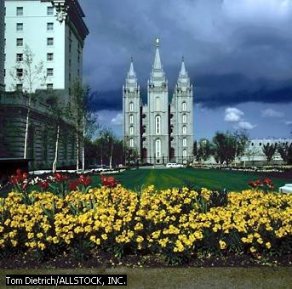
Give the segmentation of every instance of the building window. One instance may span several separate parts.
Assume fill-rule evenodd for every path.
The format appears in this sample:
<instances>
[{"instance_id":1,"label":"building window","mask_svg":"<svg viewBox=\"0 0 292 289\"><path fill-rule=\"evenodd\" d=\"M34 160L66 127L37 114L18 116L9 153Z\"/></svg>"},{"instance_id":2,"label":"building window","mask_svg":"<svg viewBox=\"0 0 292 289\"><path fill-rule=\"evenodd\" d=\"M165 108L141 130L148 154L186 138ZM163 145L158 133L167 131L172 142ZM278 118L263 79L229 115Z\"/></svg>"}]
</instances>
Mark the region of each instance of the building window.
<instances>
[{"instance_id":1,"label":"building window","mask_svg":"<svg viewBox=\"0 0 292 289\"><path fill-rule=\"evenodd\" d=\"M47 53L47 61L53 61L53 57L54 57L53 53Z\"/></svg>"},{"instance_id":2,"label":"building window","mask_svg":"<svg viewBox=\"0 0 292 289\"><path fill-rule=\"evenodd\" d=\"M47 23L47 31L53 31L54 29L54 23L50 22L51 23Z\"/></svg>"},{"instance_id":3,"label":"building window","mask_svg":"<svg viewBox=\"0 0 292 289\"><path fill-rule=\"evenodd\" d=\"M187 127L185 126L183 126L182 131L183 134L186 134L187 132Z\"/></svg>"},{"instance_id":4,"label":"building window","mask_svg":"<svg viewBox=\"0 0 292 289\"><path fill-rule=\"evenodd\" d=\"M16 41L16 45L19 46L23 46L23 38L17 38Z\"/></svg>"},{"instance_id":5,"label":"building window","mask_svg":"<svg viewBox=\"0 0 292 289\"><path fill-rule=\"evenodd\" d=\"M160 111L161 108L160 103L160 97L156 97L155 102L155 107L156 111Z\"/></svg>"},{"instance_id":6,"label":"building window","mask_svg":"<svg viewBox=\"0 0 292 289\"><path fill-rule=\"evenodd\" d=\"M17 7L16 10L16 15L19 16L23 16L23 7Z\"/></svg>"},{"instance_id":7,"label":"building window","mask_svg":"<svg viewBox=\"0 0 292 289\"><path fill-rule=\"evenodd\" d=\"M23 77L23 69L21 68L17 68L16 71L16 76L19 78Z\"/></svg>"},{"instance_id":8,"label":"building window","mask_svg":"<svg viewBox=\"0 0 292 289\"><path fill-rule=\"evenodd\" d=\"M54 89L53 88L53 84L52 83L48 83L47 85L47 89L50 90Z\"/></svg>"},{"instance_id":9,"label":"building window","mask_svg":"<svg viewBox=\"0 0 292 289\"><path fill-rule=\"evenodd\" d=\"M134 106L133 102L130 102L129 105L129 110L132 112L134 110Z\"/></svg>"},{"instance_id":10,"label":"building window","mask_svg":"<svg viewBox=\"0 0 292 289\"><path fill-rule=\"evenodd\" d=\"M187 118L186 114L183 114L182 119L183 123L187 123Z\"/></svg>"},{"instance_id":11,"label":"building window","mask_svg":"<svg viewBox=\"0 0 292 289\"><path fill-rule=\"evenodd\" d=\"M47 68L47 74L48 78L49 76L53 76L53 68Z\"/></svg>"},{"instance_id":12,"label":"building window","mask_svg":"<svg viewBox=\"0 0 292 289\"><path fill-rule=\"evenodd\" d=\"M23 89L23 85L21 84L17 84L16 87L17 92L18 91L22 91Z\"/></svg>"},{"instance_id":13,"label":"building window","mask_svg":"<svg viewBox=\"0 0 292 289\"><path fill-rule=\"evenodd\" d=\"M17 53L16 56L16 61L19 62L23 61L23 54L21 53Z\"/></svg>"},{"instance_id":14,"label":"building window","mask_svg":"<svg viewBox=\"0 0 292 289\"><path fill-rule=\"evenodd\" d=\"M47 7L47 16L50 16L54 15L54 8L52 7Z\"/></svg>"},{"instance_id":15,"label":"building window","mask_svg":"<svg viewBox=\"0 0 292 289\"><path fill-rule=\"evenodd\" d=\"M186 158L187 156L187 150L184 149L183 152L183 157Z\"/></svg>"},{"instance_id":16,"label":"building window","mask_svg":"<svg viewBox=\"0 0 292 289\"><path fill-rule=\"evenodd\" d=\"M23 31L23 23L16 23L16 30L19 31Z\"/></svg>"},{"instance_id":17,"label":"building window","mask_svg":"<svg viewBox=\"0 0 292 289\"><path fill-rule=\"evenodd\" d=\"M187 139L185 137L183 140L183 147L186 147L187 145Z\"/></svg>"},{"instance_id":18,"label":"building window","mask_svg":"<svg viewBox=\"0 0 292 289\"><path fill-rule=\"evenodd\" d=\"M159 139L158 138L155 142L155 155L157 158L161 157L161 140Z\"/></svg>"},{"instance_id":19,"label":"building window","mask_svg":"<svg viewBox=\"0 0 292 289\"><path fill-rule=\"evenodd\" d=\"M134 133L134 129L132 125L130 128L130 135L133 135Z\"/></svg>"},{"instance_id":20,"label":"building window","mask_svg":"<svg viewBox=\"0 0 292 289\"><path fill-rule=\"evenodd\" d=\"M182 105L182 111L186 111L187 109L186 102L183 102Z\"/></svg>"},{"instance_id":21,"label":"building window","mask_svg":"<svg viewBox=\"0 0 292 289\"><path fill-rule=\"evenodd\" d=\"M156 116L155 118L155 122L156 134L160 134L161 132L161 117L160 116Z\"/></svg>"},{"instance_id":22,"label":"building window","mask_svg":"<svg viewBox=\"0 0 292 289\"><path fill-rule=\"evenodd\" d=\"M53 46L54 44L54 38L47 38L47 45L49 46Z\"/></svg>"},{"instance_id":23,"label":"building window","mask_svg":"<svg viewBox=\"0 0 292 289\"><path fill-rule=\"evenodd\" d=\"M134 120L133 114L132 116L131 114L129 118L130 124L133 124Z\"/></svg>"},{"instance_id":24,"label":"building window","mask_svg":"<svg viewBox=\"0 0 292 289\"><path fill-rule=\"evenodd\" d=\"M129 143L130 147L134 147L134 140L131 138Z\"/></svg>"}]
</instances>

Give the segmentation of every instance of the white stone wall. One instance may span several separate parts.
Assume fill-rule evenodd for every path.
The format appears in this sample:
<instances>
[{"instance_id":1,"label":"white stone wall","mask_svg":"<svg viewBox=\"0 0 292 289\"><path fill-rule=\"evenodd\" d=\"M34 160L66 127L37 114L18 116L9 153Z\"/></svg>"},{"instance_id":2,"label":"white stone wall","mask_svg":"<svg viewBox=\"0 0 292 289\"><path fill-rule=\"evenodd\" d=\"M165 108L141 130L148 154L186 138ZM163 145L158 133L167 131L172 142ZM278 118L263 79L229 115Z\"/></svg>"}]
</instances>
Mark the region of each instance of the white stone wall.
<instances>
[{"instance_id":1,"label":"white stone wall","mask_svg":"<svg viewBox=\"0 0 292 289\"><path fill-rule=\"evenodd\" d=\"M164 88L163 83L156 83L156 85L153 89L148 87L148 120L147 125L148 131L147 135L148 141L147 154L149 163L155 163L160 164L164 162L165 163L168 158L169 150L169 141L168 122L169 118L168 109L168 89L166 85ZM157 134L156 127L156 117L160 117L160 132ZM156 143L158 139L160 142L160 150L158 155ZM160 107L158 109L156 106L156 99L159 99L160 103Z\"/></svg>"},{"instance_id":2,"label":"white stone wall","mask_svg":"<svg viewBox=\"0 0 292 289\"><path fill-rule=\"evenodd\" d=\"M128 147L137 149L139 154L141 150L141 129L140 125L141 115L141 106L140 89L138 85L134 70L133 69L128 75L125 86L123 88L123 113L124 111L123 117L124 139ZM131 64L132 70L133 68L132 64Z\"/></svg>"},{"instance_id":3,"label":"white stone wall","mask_svg":"<svg viewBox=\"0 0 292 289\"><path fill-rule=\"evenodd\" d=\"M0 91L4 90L4 60L5 62L4 55L4 28L5 30L4 21L5 13L4 4L4 0L0 0Z\"/></svg>"},{"instance_id":4,"label":"white stone wall","mask_svg":"<svg viewBox=\"0 0 292 289\"><path fill-rule=\"evenodd\" d=\"M37 89L46 89L47 84L53 84L53 89L65 89L65 83L64 75L65 65L64 54L65 40L65 26L64 21L61 25L56 19L54 12L53 15L47 15L47 7L52 5L50 2L31 1L17 1L5 0L6 12L6 29L5 33L6 41L6 60L5 67L6 71L5 82L7 91L11 91L15 90L16 80L10 74L15 72L16 67L22 67L21 63L17 64L15 55L23 53L27 46L33 53L33 66L43 62L43 67L42 76L46 77L47 73L47 69L53 69L53 76L48 76L45 81L38 79L34 81L32 89L33 93ZM23 7L23 16L17 16L17 7ZM17 23L23 23L23 31L17 31ZM47 53L53 53L53 60L48 62L47 58ZM53 30L47 31L47 23L53 23ZM23 89L29 91L28 83L24 80ZM47 38L53 38L53 45L47 45ZM17 46L17 39L23 39L23 46Z\"/></svg>"},{"instance_id":5,"label":"white stone wall","mask_svg":"<svg viewBox=\"0 0 292 289\"><path fill-rule=\"evenodd\" d=\"M38 79L34 81L32 91L39 89L47 89L47 87L53 85L53 89L64 90L67 95L71 84L78 78L82 79L83 40L78 34L78 30L71 21L69 15L67 21L59 22L56 17L55 8L52 15L48 15L48 7L53 7L50 1L45 2L38 0L17 1L13 0L5 0L6 12L6 29L5 33L6 41L6 58L5 67L6 71L5 82L7 91L11 91L15 90L15 83L22 83L11 76L11 72L15 72L16 67L22 68L23 64L16 62L16 55L23 53L26 46L31 50L34 55L33 60L34 65L43 62L43 70L41 76L45 77L45 81ZM22 7L23 11L23 15L17 15L17 7ZM17 31L17 23L22 23L23 27L23 31ZM17 39L23 39L23 46L17 46ZM53 69L53 76L47 76L47 69ZM29 91L28 84L23 81L23 89ZM53 53L53 59L48 61L47 54ZM48 31L48 23L52 23L53 29ZM53 38L53 45L48 45L49 38Z\"/></svg>"}]
</instances>

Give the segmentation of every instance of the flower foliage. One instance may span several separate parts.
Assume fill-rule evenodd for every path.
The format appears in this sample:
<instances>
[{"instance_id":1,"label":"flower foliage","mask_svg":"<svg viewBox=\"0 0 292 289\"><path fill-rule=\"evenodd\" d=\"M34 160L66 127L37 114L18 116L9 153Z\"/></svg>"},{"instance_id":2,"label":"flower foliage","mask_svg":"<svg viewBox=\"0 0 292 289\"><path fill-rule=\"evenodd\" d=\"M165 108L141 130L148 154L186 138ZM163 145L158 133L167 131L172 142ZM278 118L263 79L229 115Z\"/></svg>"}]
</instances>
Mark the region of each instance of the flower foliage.
<instances>
[{"instance_id":1,"label":"flower foliage","mask_svg":"<svg viewBox=\"0 0 292 289\"><path fill-rule=\"evenodd\" d=\"M30 202L26 203L21 192L11 192L7 198L0 198L0 251L6 251L18 249L25 250L34 250L48 255L52 252L70 250L81 252L86 248L87 255L93 250L107 250L117 256L136 253L147 254L159 254L165 257L171 264L183 263L203 252L216 252L221 255L229 252L241 254L245 253L253 255L276 254L280 255L291 253L292 249L292 195L271 193L265 193L259 190L247 190L240 193L232 192L226 195L226 202L214 203L214 193L204 188L199 192L187 188L156 191L153 186L146 188L139 194L119 186L113 187L90 188L86 193L78 190L72 191L64 196L46 192L33 192L28 195ZM78 182L88 185L89 180L82 177Z\"/></svg>"}]
</instances>

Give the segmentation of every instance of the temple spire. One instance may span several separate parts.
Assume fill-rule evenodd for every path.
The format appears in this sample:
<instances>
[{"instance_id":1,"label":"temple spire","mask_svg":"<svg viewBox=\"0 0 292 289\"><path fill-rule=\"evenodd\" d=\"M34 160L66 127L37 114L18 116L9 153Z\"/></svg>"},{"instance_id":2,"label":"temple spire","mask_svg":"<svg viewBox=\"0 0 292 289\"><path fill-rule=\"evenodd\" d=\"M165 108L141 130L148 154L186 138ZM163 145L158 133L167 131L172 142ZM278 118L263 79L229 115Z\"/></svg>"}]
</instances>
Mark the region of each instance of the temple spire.
<instances>
[{"instance_id":1,"label":"temple spire","mask_svg":"<svg viewBox=\"0 0 292 289\"><path fill-rule=\"evenodd\" d=\"M159 46L160 42L159 38L156 38L155 44L156 48L154 63L153 68L155 70L162 70L161 60L160 59Z\"/></svg>"},{"instance_id":2,"label":"temple spire","mask_svg":"<svg viewBox=\"0 0 292 289\"><path fill-rule=\"evenodd\" d=\"M180 69L179 77L184 77L188 76L185 66L184 57L182 57L181 70Z\"/></svg>"},{"instance_id":3,"label":"temple spire","mask_svg":"<svg viewBox=\"0 0 292 289\"><path fill-rule=\"evenodd\" d=\"M129 70L128 74L128 78L136 78L136 74L134 70L133 59L133 57L131 57L130 67Z\"/></svg>"}]
</instances>

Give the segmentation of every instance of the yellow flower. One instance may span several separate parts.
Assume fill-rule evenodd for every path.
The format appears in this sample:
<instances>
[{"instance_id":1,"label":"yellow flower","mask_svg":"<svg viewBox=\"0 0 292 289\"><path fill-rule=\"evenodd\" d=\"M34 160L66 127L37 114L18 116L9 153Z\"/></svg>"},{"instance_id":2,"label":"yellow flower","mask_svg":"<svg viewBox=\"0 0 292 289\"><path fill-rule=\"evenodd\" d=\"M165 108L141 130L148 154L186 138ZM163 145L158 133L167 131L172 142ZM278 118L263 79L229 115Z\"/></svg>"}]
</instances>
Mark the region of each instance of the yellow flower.
<instances>
[{"instance_id":1,"label":"yellow flower","mask_svg":"<svg viewBox=\"0 0 292 289\"><path fill-rule=\"evenodd\" d=\"M227 245L225 241L221 240L219 240L219 245L221 250L223 250L227 248Z\"/></svg>"},{"instance_id":2,"label":"yellow flower","mask_svg":"<svg viewBox=\"0 0 292 289\"><path fill-rule=\"evenodd\" d=\"M270 242L266 242L265 246L266 246L267 249L270 249L271 247L271 243Z\"/></svg>"},{"instance_id":3,"label":"yellow flower","mask_svg":"<svg viewBox=\"0 0 292 289\"><path fill-rule=\"evenodd\" d=\"M143 230L143 224L139 222L139 223L136 224L134 228L135 231L142 230Z\"/></svg>"},{"instance_id":4,"label":"yellow flower","mask_svg":"<svg viewBox=\"0 0 292 289\"><path fill-rule=\"evenodd\" d=\"M145 239L141 236L138 236L136 239L137 243L142 243L144 240Z\"/></svg>"},{"instance_id":5,"label":"yellow flower","mask_svg":"<svg viewBox=\"0 0 292 289\"><path fill-rule=\"evenodd\" d=\"M255 247L252 246L250 249L251 254L252 253L255 253L257 251Z\"/></svg>"}]
</instances>

